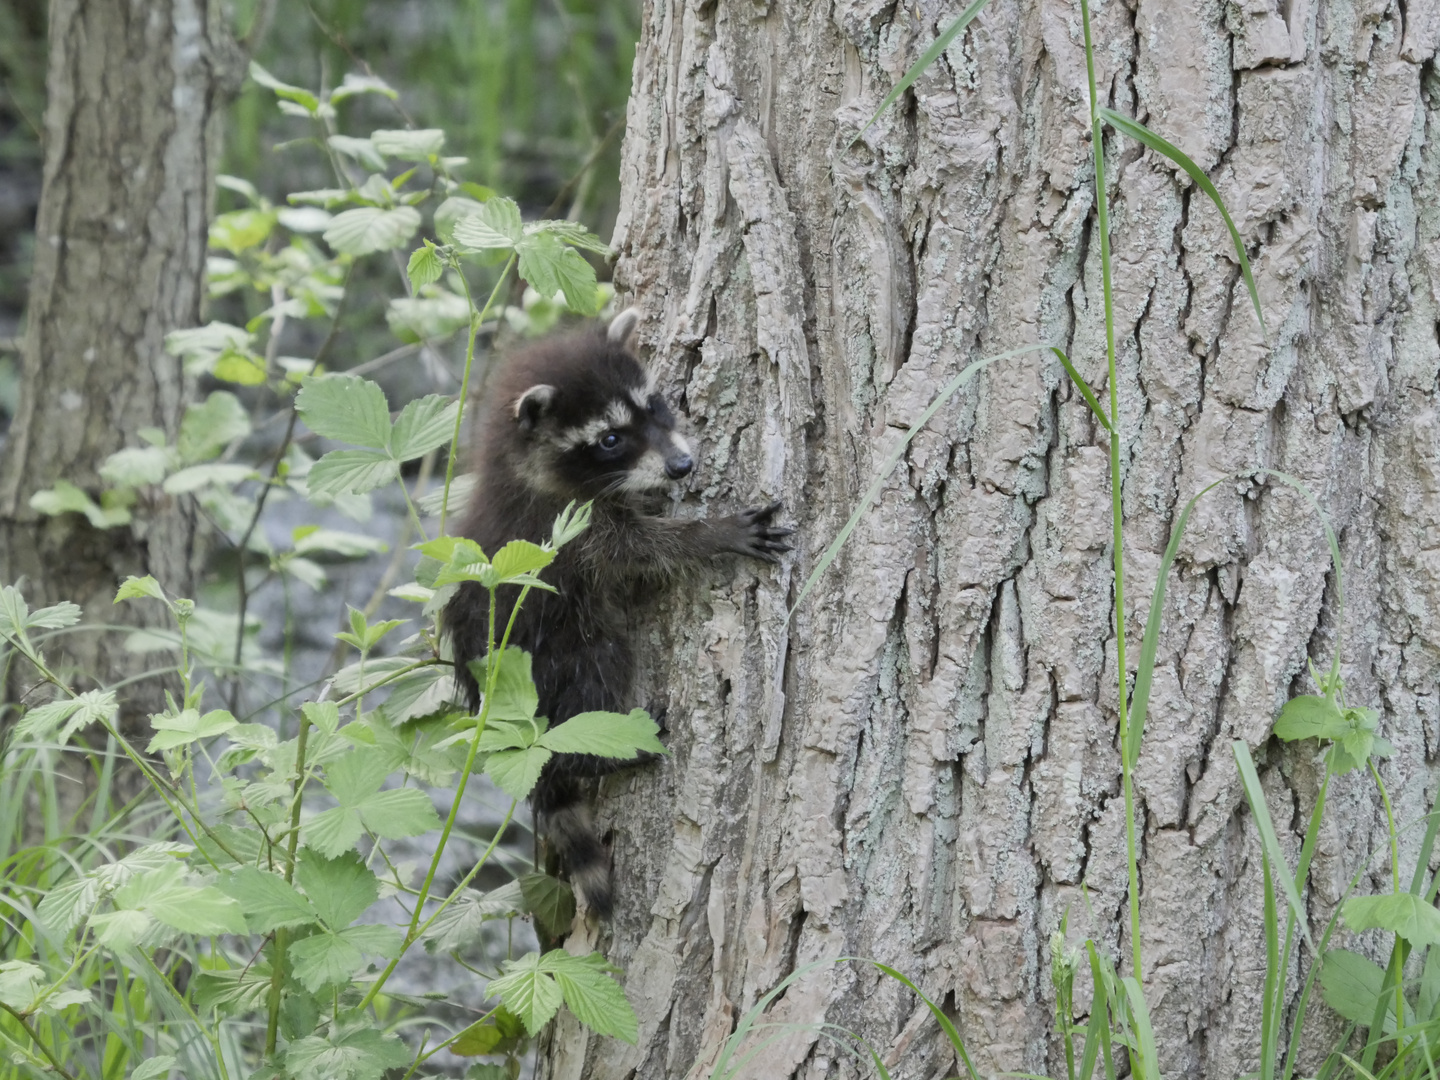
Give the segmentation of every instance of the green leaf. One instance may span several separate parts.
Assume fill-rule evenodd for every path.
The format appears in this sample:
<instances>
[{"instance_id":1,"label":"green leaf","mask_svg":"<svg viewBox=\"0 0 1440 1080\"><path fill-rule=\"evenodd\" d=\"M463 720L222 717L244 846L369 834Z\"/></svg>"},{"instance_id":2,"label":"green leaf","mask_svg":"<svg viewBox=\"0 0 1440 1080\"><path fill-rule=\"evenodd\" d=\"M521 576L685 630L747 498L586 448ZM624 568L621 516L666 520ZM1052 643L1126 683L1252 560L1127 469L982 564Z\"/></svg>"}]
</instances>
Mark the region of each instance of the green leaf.
<instances>
[{"instance_id":1,"label":"green leaf","mask_svg":"<svg viewBox=\"0 0 1440 1080\"><path fill-rule=\"evenodd\" d=\"M16 734L23 738L39 740L53 740L62 744L68 741L75 733L96 722L106 723L113 721L118 709L118 702L114 691L90 690L70 699L62 699L29 710L16 727ZM65 725L57 733L55 728Z\"/></svg>"},{"instance_id":2,"label":"green leaf","mask_svg":"<svg viewBox=\"0 0 1440 1080\"><path fill-rule=\"evenodd\" d=\"M552 562L557 554L555 550L523 540L512 540L504 545L495 555L492 562L501 584L511 583L512 580L545 568Z\"/></svg>"},{"instance_id":3,"label":"green leaf","mask_svg":"<svg viewBox=\"0 0 1440 1080\"><path fill-rule=\"evenodd\" d=\"M392 959L399 955L403 942L403 936L398 929L392 926L373 924L358 924L349 927L339 932L342 939L354 945L364 953Z\"/></svg>"},{"instance_id":4,"label":"green leaf","mask_svg":"<svg viewBox=\"0 0 1440 1080\"><path fill-rule=\"evenodd\" d=\"M183 464L191 464L213 458L232 441L250 434L251 426L248 414L237 398L228 391L215 391L210 394L204 403L188 407L182 421L177 444L178 453Z\"/></svg>"},{"instance_id":5,"label":"green leaf","mask_svg":"<svg viewBox=\"0 0 1440 1080\"><path fill-rule=\"evenodd\" d=\"M593 503L587 502L578 506L573 500L557 516L552 527L551 546L557 550L579 536L589 527L592 515Z\"/></svg>"},{"instance_id":6,"label":"green leaf","mask_svg":"<svg viewBox=\"0 0 1440 1080\"><path fill-rule=\"evenodd\" d=\"M66 628L79 622L83 611L75 602L64 601L46 607L31 613L25 622L26 629L56 630Z\"/></svg>"},{"instance_id":7,"label":"green leaf","mask_svg":"<svg viewBox=\"0 0 1440 1080\"><path fill-rule=\"evenodd\" d=\"M263 244L274 228L276 217L274 211L255 208L246 208L217 215L210 225L208 236L208 246L224 249L236 255Z\"/></svg>"},{"instance_id":8,"label":"green leaf","mask_svg":"<svg viewBox=\"0 0 1440 1080\"><path fill-rule=\"evenodd\" d=\"M309 113L314 114L319 106L319 101L315 94L307 90L280 81L260 65L252 60L249 67L250 78L258 84L273 91L279 98L295 102L303 107Z\"/></svg>"},{"instance_id":9,"label":"green leaf","mask_svg":"<svg viewBox=\"0 0 1440 1080\"><path fill-rule=\"evenodd\" d=\"M357 752L332 762L326 767L325 786L341 805L311 818L304 831L308 843L323 855L337 856L353 845L365 827L387 839L419 835L439 826L440 822L428 795L413 788L384 791L380 790L388 771L383 757L376 752Z\"/></svg>"},{"instance_id":10,"label":"green leaf","mask_svg":"<svg viewBox=\"0 0 1440 1080\"><path fill-rule=\"evenodd\" d=\"M407 266L407 274L412 290L416 291L438 280L443 274L444 266L434 247L427 243L412 253Z\"/></svg>"},{"instance_id":11,"label":"green leaf","mask_svg":"<svg viewBox=\"0 0 1440 1080\"><path fill-rule=\"evenodd\" d=\"M485 773L507 794L516 799L526 798L533 789L545 765L552 755L551 750L537 746L521 750L510 750L495 752L486 760Z\"/></svg>"},{"instance_id":12,"label":"green leaf","mask_svg":"<svg viewBox=\"0 0 1440 1080\"><path fill-rule=\"evenodd\" d=\"M557 939L567 933L574 918L576 908L573 892L569 885L549 875L541 873L532 873L520 876L518 883L523 898L524 910L533 916L537 925L546 936Z\"/></svg>"},{"instance_id":13,"label":"green leaf","mask_svg":"<svg viewBox=\"0 0 1440 1080\"><path fill-rule=\"evenodd\" d=\"M57 480L53 489L38 491L32 495L29 504L32 509L51 516L72 512L81 512L96 529L106 529L128 524L130 520L130 513L123 507L103 507L95 502L87 493L68 481Z\"/></svg>"},{"instance_id":14,"label":"green leaf","mask_svg":"<svg viewBox=\"0 0 1440 1080\"><path fill-rule=\"evenodd\" d=\"M323 238L339 253L358 256L399 247L409 242L421 223L420 212L409 206L400 206L387 209L376 207L361 207L342 212L335 217L323 234Z\"/></svg>"},{"instance_id":15,"label":"green leaf","mask_svg":"<svg viewBox=\"0 0 1440 1080\"><path fill-rule=\"evenodd\" d=\"M461 1032L452 1043L449 1048L451 1052L459 1056L480 1056L504 1052L501 1047L507 1041L496 1024L485 1021L477 1021Z\"/></svg>"},{"instance_id":16,"label":"green leaf","mask_svg":"<svg viewBox=\"0 0 1440 1080\"><path fill-rule=\"evenodd\" d=\"M420 457L432 450L448 443L453 433L459 409L459 401L449 401L437 395L429 395L409 402L396 419L391 438L391 453L396 460L402 462Z\"/></svg>"},{"instance_id":17,"label":"green leaf","mask_svg":"<svg viewBox=\"0 0 1440 1080\"><path fill-rule=\"evenodd\" d=\"M1134 1063L1137 1080L1161 1080L1157 1053L1147 1005L1139 982L1133 976L1126 976L1122 980L1135 1032L1135 1050L1139 1059Z\"/></svg>"},{"instance_id":18,"label":"green leaf","mask_svg":"<svg viewBox=\"0 0 1440 1080\"><path fill-rule=\"evenodd\" d=\"M101 478L112 484L136 487L158 484L163 480L170 465L170 453L163 447L147 446L127 448L110 455L99 469Z\"/></svg>"},{"instance_id":19,"label":"green leaf","mask_svg":"<svg viewBox=\"0 0 1440 1080\"><path fill-rule=\"evenodd\" d=\"M365 94L378 94L393 100L398 99L398 93L383 80L377 76L360 74L352 72L346 74L340 86L331 93L330 100L332 104L338 104L350 97Z\"/></svg>"},{"instance_id":20,"label":"green leaf","mask_svg":"<svg viewBox=\"0 0 1440 1080\"><path fill-rule=\"evenodd\" d=\"M490 920L524 914L526 910L524 895L518 880L513 880L483 895L469 889L435 918L426 934L427 948L447 952L465 948L482 940L484 924Z\"/></svg>"},{"instance_id":21,"label":"green leaf","mask_svg":"<svg viewBox=\"0 0 1440 1080\"><path fill-rule=\"evenodd\" d=\"M581 1023L598 1033L635 1045L638 1037L637 1019L619 984L604 971L611 970L603 957L596 953L588 957L576 957L563 950L554 950L543 957L541 967L552 973L563 995L565 1004Z\"/></svg>"},{"instance_id":22,"label":"green leaf","mask_svg":"<svg viewBox=\"0 0 1440 1080\"><path fill-rule=\"evenodd\" d=\"M44 969L34 964L19 959L0 963L0 1002L23 1011L38 995L43 984L47 981Z\"/></svg>"},{"instance_id":23,"label":"green leaf","mask_svg":"<svg viewBox=\"0 0 1440 1080\"><path fill-rule=\"evenodd\" d=\"M399 465L387 451L365 450L338 450L326 454L314 464L306 477L306 489L310 494L335 496L363 494L395 480L399 474Z\"/></svg>"},{"instance_id":24,"label":"green leaf","mask_svg":"<svg viewBox=\"0 0 1440 1080\"><path fill-rule=\"evenodd\" d=\"M114 601L115 605L124 600L150 597L165 601L163 591L156 580L151 576L138 577L131 575L125 580L117 591Z\"/></svg>"},{"instance_id":25,"label":"green leaf","mask_svg":"<svg viewBox=\"0 0 1440 1080\"><path fill-rule=\"evenodd\" d=\"M1384 970L1371 961L1353 952L1342 949L1331 949L1325 953L1320 979L1324 1000L1342 1017L1368 1027L1375 1015L1384 982ZM1390 1017L1393 1021L1393 994L1390 994Z\"/></svg>"},{"instance_id":26,"label":"green leaf","mask_svg":"<svg viewBox=\"0 0 1440 1080\"><path fill-rule=\"evenodd\" d=\"M1274 734L1283 740L1294 741L1309 738L1336 739L1347 733L1350 728L1336 703L1326 696L1303 695L1286 702L1274 726Z\"/></svg>"},{"instance_id":27,"label":"green leaf","mask_svg":"<svg viewBox=\"0 0 1440 1080\"><path fill-rule=\"evenodd\" d=\"M523 721L533 718L538 707L538 696L532 674L532 663L530 653L510 645L502 654L494 654L499 665L489 706L488 719L504 721ZM488 669L477 670L482 662L472 662L472 673L482 688L489 685Z\"/></svg>"},{"instance_id":28,"label":"green leaf","mask_svg":"<svg viewBox=\"0 0 1440 1080\"><path fill-rule=\"evenodd\" d=\"M332 1033L330 1040L311 1035L291 1043L285 1050L285 1075L293 1080L379 1080L386 1070L408 1066L411 1060L411 1052L404 1043L373 1026L355 1028L338 1036Z\"/></svg>"},{"instance_id":29,"label":"green leaf","mask_svg":"<svg viewBox=\"0 0 1440 1080\"><path fill-rule=\"evenodd\" d=\"M318 729L329 735L334 735L339 725L339 709L337 704L333 702L326 702L320 703L309 702L302 704L301 709L303 716Z\"/></svg>"},{"instance_id":30,"label":"green leaf","mask_svg":"<svg viewBox=\"0 0 1440 1080\"><path fill-rule=\"evenodd\" d=\"M557 753L580 753L612 758L633 759L642 751L660 754L667 752L658 738L659 727L645 710L636 709L627 714L604 712L590 712L578 714L551 728L539 737L538 744Z\"/></svg>"},{"instance_id":31,"label":"green leaf","mask_svg":"<svg viewBox=\"0 0 1440 1080\"><path fill-rule=\"evenodd\" d=\"M384 541L372 536L322 528L311 528L302 535L296 536L293 549L296 554L305 555L315 553L322 553L350 558L355 558L388 551L388 545Z\"/></svg>"},{"instance_id":32,"label":"green leaf","mask_svg":"<svg viewBox=\"0 0 1440 1080\"><path fill-rule=\"evenodd\" d=\"M598 289L594 268L577 251L561 242L553 233L543 232L526 236L517 246L520 275L545 297L563 293L567 307L580 314L595 316L603 305L603 298ZM464 223L456 227L458 236Z\"/></svg>"},{"instance_id":33,"label":"green leaf","mask_svg":"<svg viewBox=\"0 0 1440 1080\"><path fill-rule=\"evenodd\" d=\"M268 373L264 357L247 350L227 350L217 358L211 373L218 380L246 386L257 386L265 383Z\"/></svg>"},{"instance_id":34,"label":"green leaf","mask_svg":"<svg viewBox=\"0 0 1440 1080\"><path fill-rule=\"evenodd\" d=\"M1356 932L1377 928L1393 933L1409 942L1415 948L1440 944L1440 912L1420 897L1408 892L1378 896L1354 897L1346 901L1342 908L1342 916L1347 927Z\"/></svg>"},{"instance_id":35,"label":"green leaf","mask_svg":"<svg viewBox=\"0 0 1440 1080\"><path fill-rule=\"evenodd\" d=\"M262 958L244 967L227 970L199 970L194 975L194 999L197 1010L204 1014L219 1007L226 1010L249 1011L262 1008L269 994L272 978L270 967L267 961Z\"/></svg>"},{"instance_id":36,"label":"green leaf","mask_svg":"<svg viewBox=\"0 0 1440 1080\"><path fill-rule=\"evenodd\" d=\"M252 867L244 867L220 880L218 887L239 904L251 933L267 933L280 927L295 927L313 923L318 918L311 904L278 874L262 871Z\"/></svg>"},{"instance_id":37,"label":"green leaf","mask_svg":"<svg viewBox=\"0 0 1440 1080\"><path fill-rule=\"evenodd\" d=\"M88 921L89 928L101 944L113 949L128 949L133 947L141 937L152 929L154 922L146 913L138 910L121 910L94 915Z\"/></svg>"},{"instance_id":38,"label":"green leaf","mask_svg":"<svg viewBox=\"0 0 1440 1080\"><path fill-rule=\"evenodd\" d=\"M151 717L151 724L157 733L147 747L147 752L166 750L223 734L239 723L228 710L213 710L202 715L195 709L185 709L178 715L157 714Z\"/></svg>"},{"instance_id":39,"label":"green leaf","mask_svg":"<svg viewBox=\"0 0 1440 1080\"><path fill-rule=\"evenodd\" d=\"M165 1080L176 1065L177 1059L171 1055L161 1055L147 1058L137 1065L131 1074L129 1080Z\"/></svg>"},{"instance_id":40,"label":"green leaf","mask_svg":"<svg viewBox=\"0 0 1440 1080\"><path fill-rule=\"evenodd\" d=\"M210 935L224 933L243 934L248 931L240 906L235 900L213 887L195 887L184 884L185 867L173 861L167 865L135 876L113 895L119 909L142 911L165 925L187 934Z\"/></svg>"},{"instance_id":41,"label":"green leaf","mask_svg":"<svg viewBox=\"0 0 1440 1080\"><path fill-rule=\"evenodd\" d=\"M375 172L383 172L386 167L385 160L377 150L372 140L336 134L329 136L327 141L332 148L356 161L363 166Z\"/></svg>"},{"instance_id":42,"label":"green leaf","mask_svg":"<svg viewBox=\"0 0 1440 1080\"><path fill-rule=\"evenodd\" d=\"M573 221L556 219L548 219L535 222L526 226L527 233L548 232L566 244L608 257L614 254L612 249L582 224Z\"/></svg>"},{"instance_id":43,"label":"green leaf","mask_svg":"<svg viewBox=\"0 0 1440 1080\"><path fill-rule=\"evenodd\" d=\"M324 858L311 848L301 850L295 876L297 882L306 893L320 918L332 929L339 930L349 925L378 899L380 883L355 852L346 852L335 858Z\"/></svg>"},{"instance_id":44,"label":"green leaf","mask_svg":"<svg viewBox=\"0 0 1440 1080\"><path fill-rule=\"evenodd\" d=\"M1118 130L1164 156L1180 167L1212 201L1227 226L1263 337L1268 337L1255 282L1242 239L1216 188L1204 171L1179 149L1142 124L1108 108L1102 107L1096 111L1099 116Z\"/></svg>"},{"instance_id":45,"label":"green leaf","mask_svg":"<svg viewBox=\"0 0 1440 1080\"><path fill-rule=\"evenodd\" d=\"M372 449L387 450L391 441L390 409L384 393L378 385L370 380L351 375L333 374L305 378L296 399L296 409L310 430L323 437Z\"/></svg>"},{"instance_id":46,"label":"green leaf","mask_svg":"<svg viewBox=\"0 0 1440 1080\"><path fill-rule=\"evenodd\" d=\"M347 983L364 962L361 949L355 944L332 932L324 931L292 943L287 957L293 962L293 974L313 994L328 985Z\"/></svg>"},{"instance_id":47,"label":"green leaf","mask_svg":"<svg viewBox=\"0 0 1440 1080\"><path fill-rule=\"evenodd\" d=\"M503 966L504 974L487 985L487 996L500 998L507 1009L521 1020L530 1036L534 1036L555 1014L564 1000L563 992L551 974L541 970L541 955L532 953L515 960L507 961Z\"/></svg>"},{"instance_id":48,"label":"green leaf","mask_svg":"<svg viewBox=\"0 0 1440 1080\"><path fill-rule=\"evenodd\" d=\"M857 140L916 80L949 46L952 42L979 13L989 0L974 0L971 4L944 30L881 102L875 113L856 136Z\"/></svg>"},{"instance_id":49,"label":"green leaf","mask_svg":"<svg viewBox=\"0 0 1440 1080\"><path fill-rule=\"evenodd\" d=\"M442 129L382 130L371 132L370 140L379 153L398 159L423 162L440 153L445 144L445 133Z\"/></svg>"},{"instance_id":50,"label":"green leaf","mask_svg":"<svg viewBox=\"0 0 1440 1080\"><path fill-rule=\"evenodd\" d=\"M282 226L294 233L309 234L323 233L334 218L328 211L316 207L303 206L282 208L277 211L277 219ZM282 366L295 358L277 358ZM305 361L308 370L309 361Z\"/></svg>"},{"instance_id":51,"label":"green leaf","mask_svg":"<svg viewBox=\"0 0 1440 1080\"><path fill-rule=\"evenodd\" d=\"M514 247L523 237L523 224L518 206L512 199L497 197L479 205L478 209L454 221L450 231L456 246L468 251L504 250Z\"/></svg>"},{"instance_id":52,"label":"green leaf","mask_svg":"<svg viewBox=\"0 0 1440 1080\"><path fill-rule=\"evenodd\" d=\"M189 493L211 486L229 487L244 481L259 478L259 474L252 466L232 463L207 463L187 467L176 472L164 481L162 488L167 494L174 495Z\"/></svg>"}]
</instances>

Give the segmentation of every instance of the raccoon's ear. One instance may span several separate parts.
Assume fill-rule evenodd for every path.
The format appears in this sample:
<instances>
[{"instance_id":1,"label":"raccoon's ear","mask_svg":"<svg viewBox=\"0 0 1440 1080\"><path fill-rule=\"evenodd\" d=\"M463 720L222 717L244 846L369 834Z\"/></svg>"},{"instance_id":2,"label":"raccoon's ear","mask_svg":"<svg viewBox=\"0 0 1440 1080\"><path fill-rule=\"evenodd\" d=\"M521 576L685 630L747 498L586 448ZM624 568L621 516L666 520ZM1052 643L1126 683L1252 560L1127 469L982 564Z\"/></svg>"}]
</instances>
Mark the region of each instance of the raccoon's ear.
<instances>
[{"instance_id":1,"label":"raccoon's ear","mask_svg":"<svg viewBox=\"0 0 1440 1080\"><path fill-rule=\"evenodd\" d=\"M631 344L631 339L642 318L642 311L637 307L632 306L622 311L613 318L607 330L607 338L610 342L627 347Z\"/></svg>"},{"instance_id":2,"label":"raccoon's ear","mask_svg":"<svg viewBox=\"0 0 1440 1080\"><path fill-rule=\"evenodd\" d=\"M555 399L556 388L547 384L538 384L531 387L518 397L513 406L513 413L522 430L527 431L533 430Z\"/></svg>"}]
</instances>

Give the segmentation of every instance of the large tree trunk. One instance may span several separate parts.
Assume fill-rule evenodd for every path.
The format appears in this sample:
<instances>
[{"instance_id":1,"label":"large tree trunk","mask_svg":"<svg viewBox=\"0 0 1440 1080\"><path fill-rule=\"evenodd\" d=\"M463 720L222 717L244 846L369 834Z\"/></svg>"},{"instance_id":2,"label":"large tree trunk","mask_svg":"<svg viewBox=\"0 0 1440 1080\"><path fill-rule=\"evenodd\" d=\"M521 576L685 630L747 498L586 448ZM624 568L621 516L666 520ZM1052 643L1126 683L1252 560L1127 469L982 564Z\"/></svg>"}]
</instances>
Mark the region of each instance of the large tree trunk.
<instances>
[{"instance_id":1,"label":"large tree trunk","mask_svg":"<svg viewBox=\"0 0 1440 1080\"><path fill-rule=\"evenodd\" d=\"M620 908L609 946L641 1021L639 1047L583 1039L563 1025L546 1066L552 1078L703 1077L738 1015L803 961L860 954L896 965L957 1016L979 1070L1065 1071L1055 1035L1047 940L1062 920L1128 959L1109 549L1107 441L1056 363L1032 356L991 367L922 433L835 565L787 628L785 609L887 451L947 380L971 359L1033 342L1062 344L1094 387L1104 386L1103 327L1078 2L996 0L894 110L851 145L886 90L963 5L866 2L744 4L657 0L646 5L624 160L620 282L649 312L641 338L690 417L702 451L694 495L714 508L783 497L804 531L793 567L718 569L645 628L655 656L640 703L667 701L672 760L606 785ZM1422 813L1440 738L1440 578L1434 552L1440 509L1437 322L1440 310L1440 176L1436 5L1390 0L1107 1L1094 10L1101 95L1180 145L1215 179L1252 251L1272 345L1262 344L1221 220L1204 197L1160 159L1115 142L1111 171L1132 659L1162 551L1182 502L1216 477L1266 466L1296 474L1316 491L1341 532L1347 572L1344 665L1351 701L1380 705L1397 754L1381 768L1404 821ZM1243 738L1257 754L1283 834L1302 831L1318 782L1313 743L1283 749L1268 738L1273 715L1335 639L1336 595L1317 518L1289 491L1242 482L1222 486L1197 511L1173 574L1139 779L1146 979L1166 1076L1236 1076L1256 1067L1263 963L1258 850L1228 743ZM842 1023L867 1037L905 1078L953 1075L955 1059L915 997L867 968L823 967L786 992L775 1019ZM1324 920L1383 833L1383 819L1363 774L1335 787L1307 903ZM810 1032L766 1050L756 1077L869 1075Z\"/></svg>"},{"instance_id":2,"label":"large tree trunk","mask_svg":"<svg viewBox=\"0 0 1440 1080\"><path fill-rule=\"evenodd\" d=\"M179 502L137 509L133 526L98 530L77 513L49 519L30 508L31 496L63 479L99 494L98 468L110 453L139 442L138 430L155 426L174 441L189 388L179 360L167 355L162 344L169 330L196 325L201 318L207 234L224 104L244 74L217 0L51 1L44 174L23 358L20 406L0 460L0 583L23 578L31 607L65 598L81 604L90 623L115 623L114 588L127 574L151 574L176 593L189 596L194 585L195 512ZM67 639L66 656L88 682L110 683L134 673L141 660L122 651L120 635L87 632ZM121 618L164 614L131 604Z\"/></svg>"}]
</instances>

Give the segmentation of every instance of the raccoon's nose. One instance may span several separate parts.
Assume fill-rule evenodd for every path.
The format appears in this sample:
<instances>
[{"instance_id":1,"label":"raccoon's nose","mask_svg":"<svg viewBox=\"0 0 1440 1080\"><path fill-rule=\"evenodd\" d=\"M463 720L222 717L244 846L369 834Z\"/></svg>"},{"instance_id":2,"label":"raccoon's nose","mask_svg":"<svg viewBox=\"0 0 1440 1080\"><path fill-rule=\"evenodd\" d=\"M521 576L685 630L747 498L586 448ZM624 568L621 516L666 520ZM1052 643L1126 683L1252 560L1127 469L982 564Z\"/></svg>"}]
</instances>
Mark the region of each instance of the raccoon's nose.
<instances>
[{"instance_id":1,"label":"raccoon's nose","mask_svg":"<svg viewBox=\"0 0 1440 1080\"><path fill-rule=\"evenodd\" d=\"M666 459L665 470L668 477L673 480L681 479L692 471L693 465L693 460L687 453Z\"/></svg>"}]
</instances>

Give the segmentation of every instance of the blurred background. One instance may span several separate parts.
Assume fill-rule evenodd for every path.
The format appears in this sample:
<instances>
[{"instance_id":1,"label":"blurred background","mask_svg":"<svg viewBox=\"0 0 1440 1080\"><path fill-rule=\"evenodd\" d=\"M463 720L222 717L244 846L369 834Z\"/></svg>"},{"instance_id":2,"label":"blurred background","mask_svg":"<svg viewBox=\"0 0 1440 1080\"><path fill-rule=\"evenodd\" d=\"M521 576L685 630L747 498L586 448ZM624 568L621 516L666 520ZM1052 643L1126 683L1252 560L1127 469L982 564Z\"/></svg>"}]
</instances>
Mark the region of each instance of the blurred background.
<instances>
[{"instance_id":1,"label":"blurred background","mask_svg":"<svg viewBox=\"0 0 1440 1080\"><path fill-rule=\"evenodd\" d=\"M282 81L305 86L335 86L346 72L373 72L399 91L399 101L372 94L354 102L353 131L413 126L443 128L447 134L446 153L469 158L460 174L518 200L527 217L543 214L577 219L608 240L617 208L619 147L640 16L638 0L277 0L254 58ZM0 433L15 410L17 341L25 305L41 179L47 15L45 0L0 0ZM296 122L277 111L274 95L249 81L230 109L221 172L251 180L267 198L283 205L285 193L333 184L330 165L318 148L283 145L295 136ZM361 280L346 311L347 352L357 363L393 345L384 316L387 295ZM256 0L236 0L230 7L233 27L245 34L262 10ZM243 205L231 192L219 192L218 210Z\"/></svg>"}]
</instances>

